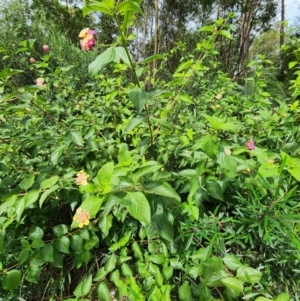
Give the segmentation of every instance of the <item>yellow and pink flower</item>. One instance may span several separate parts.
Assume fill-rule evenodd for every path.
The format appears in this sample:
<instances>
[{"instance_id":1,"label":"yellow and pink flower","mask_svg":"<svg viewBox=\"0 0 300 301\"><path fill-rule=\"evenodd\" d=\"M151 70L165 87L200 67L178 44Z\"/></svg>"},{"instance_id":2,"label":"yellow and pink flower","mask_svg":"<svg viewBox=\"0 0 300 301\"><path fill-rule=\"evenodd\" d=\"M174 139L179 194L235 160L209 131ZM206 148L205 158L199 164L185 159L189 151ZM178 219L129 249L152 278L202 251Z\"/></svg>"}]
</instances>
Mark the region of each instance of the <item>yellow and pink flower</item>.
<instances>
[{"instance_id":1,"label":"yellow and pink flower","mask_svg":"<svg viewBox=\"0 0 300 301\"><path fill-rule=\"evenodd\" d=\"M96 35L95 31L88 28L84 28L86 29L81 30L80 34L79 32L80 43L82 50L92 50L95 45L96 41Z\"/></svg>"},{"instance_id":2,"label":"yellow and pink flower","mask_svg":"<svg viewBox=\"0 0 300 301\"><path fill-rule=\"evenodd\" d=\"M84 226L88 226L90 222L89 219L90 219L90 215L89 211L83 209L79 207L76 211L75 216L74 214L73 221L74 221L78 223L79 228L82 228Z\"/></svg>"},{"instance_id":3,"label":"yellow and pink flower","mask_svg":"<svg viewBox=\"0 0 300 301\"><path fill-rule=\"evenodd\" d=\"M78 174L77 172L76 184L80 186L84 186L87 185L89 176L86 172L85 174L85 171L81 170Z\"/></svg>"}]
</instances>

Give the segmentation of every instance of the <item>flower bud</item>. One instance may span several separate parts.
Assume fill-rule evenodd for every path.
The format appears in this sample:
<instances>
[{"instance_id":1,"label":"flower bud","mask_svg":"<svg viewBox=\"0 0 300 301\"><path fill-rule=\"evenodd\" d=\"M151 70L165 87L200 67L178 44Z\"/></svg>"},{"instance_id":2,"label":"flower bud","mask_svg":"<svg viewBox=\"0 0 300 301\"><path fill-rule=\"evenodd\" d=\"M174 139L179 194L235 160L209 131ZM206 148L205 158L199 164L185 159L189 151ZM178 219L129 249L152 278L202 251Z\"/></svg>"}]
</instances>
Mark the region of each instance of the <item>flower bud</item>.
<instances>
[{"instance_id":1,"label":"flower bud","mask_svg":"<svg viewBox=\"0 0 300 301\"><path fill-rule=\"evenodd\" d=\"M49 52L49 48L50 49L48 45L43 45L43 51L45 52Z\"/></svg>"},{"instance_id":2,"label":"flower bud","mask_svg":"<svg viewBox=\"0 0 300 301\"><path fill-rule=\"evenodd\" d=\"M36 62L34 58L32 56L29 60L31 64L35 63Z\"/></svg>"}]
</instances>

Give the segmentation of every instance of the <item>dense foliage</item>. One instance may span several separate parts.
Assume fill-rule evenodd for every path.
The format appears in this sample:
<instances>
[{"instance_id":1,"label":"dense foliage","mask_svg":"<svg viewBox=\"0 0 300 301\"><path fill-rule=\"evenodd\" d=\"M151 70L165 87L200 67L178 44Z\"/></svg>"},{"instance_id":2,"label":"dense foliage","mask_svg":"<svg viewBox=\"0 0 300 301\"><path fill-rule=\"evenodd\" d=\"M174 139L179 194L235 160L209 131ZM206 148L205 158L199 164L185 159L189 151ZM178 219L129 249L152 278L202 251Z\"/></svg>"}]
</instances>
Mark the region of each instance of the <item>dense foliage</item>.
<instances>
[{"instance_id":1,"label":"dense foliage","mask_svg":"<svg viewBox=\"0 0 300 301\"><path fill-rule=\"evenodd\" d=\"M112 0L89 2L83 9L84 19L95 11L106 16L104 20L119 30L111 45L101 46L101 34L95 38L93 29L79 28L82 50L74 39L62 34L60 24L45 23L45 35L41 38L37 29L11 46L10 42L1 44L0 104L0 300L60 300L71 301L108 300L181 300L235 300L276 301L299 300L300 247L299 208L300 154L299 131L300 106L298 99L300 92L299 41L294 43L294 59L288 64L294 74L289 86L290 97L268 87L271 61L260 55L245 67L247 75L243 82L236 82L220 69L219 50L233 40L232 14L198 30L199 40L192 53L186 51L191 46L181 42L163 55L157 53L136 62L131 28L143 13L140 1L127 1L116 3ZM20 38L19 32L6 33L6 39Z\"/></svg>"}]
</instances>

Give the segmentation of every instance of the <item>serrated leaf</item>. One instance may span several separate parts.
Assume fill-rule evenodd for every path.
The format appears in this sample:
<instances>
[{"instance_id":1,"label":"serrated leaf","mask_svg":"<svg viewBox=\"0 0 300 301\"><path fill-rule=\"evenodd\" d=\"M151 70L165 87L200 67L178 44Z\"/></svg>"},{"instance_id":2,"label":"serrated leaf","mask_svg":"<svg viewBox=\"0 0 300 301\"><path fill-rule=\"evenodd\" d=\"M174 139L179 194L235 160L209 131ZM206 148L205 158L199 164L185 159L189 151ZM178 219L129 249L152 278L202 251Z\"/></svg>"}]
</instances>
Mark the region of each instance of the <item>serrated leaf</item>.
<instances>
[{"instance_id":1,"label":"serrated leaf","mask_svg":"<svg viewBox=\"0 0 300 301\"><path fill-rule=\"evenodd\" d=\"M290 167L289 169L288 167L288 172L298 181L300 181L300 167Z\"/></svg>"},{"instance_id":2,"label":"serrated leaf","mask_svg":"<svg viewBox=\"0 0 300 301\"><path fill-rule=\"evenodd\" d=\"M97 175L98 182L102 189L105 189L108 185L109 187L112 177L114 168L114 164L113 162L109 162L102 166Z\"/></svg>"},{"instance_id":3,"label":"serrated leaf","mask_svg":"<svg viewBox=\"0 0 300 301\"><path fill-rule=\"evenodd\" d=\"M124 198L122 199L121 203L125 205L129 213L135 218L141 222L143 222L147 224L150 224L151 220L151 211L149 203L145 196L142 192L128 192Z\"/></svg>"},{"instance_id":4,"label":"serrated leaf","mask_svg":"<svg viewBox=\"0 0 300 301\"><path fill-rule=\"evenodd\" d=\"M62 253L70 254L69 253L69 248L70 242L68 237L64 236L63 236L59 238L54 242L54 244L56 248L56 249Z\"/></svg>"},{"instance_id":5,"label":"serrated leaf","mask_svg":"<svg viewBox=\"0 0 300 301\"><path fill-rule=\"evenodd\" d=\"M222 277L221 282L224 286L237 292L242 292L243 290L243 282L240 280L236 279L232 277L226 277L228 278L223 278Z\"/></svg>"},{"instance_id":6,"label":"serrated leaf","mask_svg":"<svg viewBox=\"0 0 300 301\"><path fill-rule=\"evenodd\" d=\"M129 151L125 145L122 145L119 150L118 157L118 161L119 165L124 166L129 166L131 164L132 160L132 159L131 155Z\"/></svg>"},{"instance_id":7,"label":"serrated leaf","mask_svg":"<svg viewBox=\"0 0 300 301\"><path fill-rule=\"evenodd\" d=\"M85 17L88 13L93 12L98 12L103 13L108 15L112 15L111 8L111 6L106 4L103 0L103 2L99 2L92 1L87 5L82 8L83 14Z\"/></svg>"},{"instance_id":8,"label":"serrated leaf","mask_svg":"<svg viewBox=\"0 0 300 301\"><path fill-rule=\"evenodd\" d=\"M59 225L53 227L52 230L55 236L58 237L62 237L62 236L67 234L69 230L69 227L67 225L63 224L59 224Z\"/></svg>"},{"instance_id":9,"label":"serrated leaf","mask_svg":"<svg viewBox=\"0 0 300 301\"><path fill-rule=\"evenodd\" d=\"M23 249L19 254L18 257L18 262L20 266L22 264L28 259L29 255L29 251L27 249Z\"/></svg>"},{"instance_id":10,"label":"serrated leaf","mask_svg":"<svg viewBox=\"0 0 300 301\"><path fill-rule=\"evenodd\" d=\"M81 133L77 131L71 131L70 133L72 141L77 145L79 146L83 146L84 143L82 137Z\"/></svg>"},{"instance_id":11,"label":"serrated leaf","mask_svg":"<svg viewBox=\"0 0 300 301\"><path fill-rule=\"evenodd\" d=\"M275 300L264 297L261 296L257 298L256 297L255 301L273 301Z\"/></svg>"},{"instance_id":12,"label":"serrated leaf","mask_svg":"<svg viewBox=\"0 0 300 301\"><path fill-rule=\"evenodd\" d=\"M244 266L237 268L237 273L236 277L244 282L247 282L253 284L257 283L260 279L262 275L263 274L259 271L250 267Z\"/></svg>"},{"instance_id":13,"label":"serrated leaf","mask_svg":"<svg viewBox=\"0 0 300 301\"><path fill-rule=\"evenodd\" d=\"M26 177L20 182L19 186L22 190L26 190L30 188L33 185L35 177L32 173L31 175L30 175Z\"/></svg>"},{"instance_id":14,"label":"serrated leaf","mask_svg":"<svg viewBox=\"0 0 300 301\"><path fill-rule=\"evenodd\" d=\"M26 209L28 206L29 208L29 206L37 201L39 197L39 190L35 189L28 191L24 198L25 204Z\"/></svg>"},{"instance_id":15,"label":"serrated leaf","mask_svg":"<svg viewBox=\"0 0 300 301\"><path fill-rule=\"evenodd\" d=\"M108 273L115 269L117 260L115 254L111 254L107 260L106 260L104 268L106 272L107 273Z\"/></svg>"},{"instance_id":16,"label":"serrated leaf","mask_svg":"<svg viewBox=\"0 0 300 301\"><path fill-rule=\"evenodd\" d=\"M239 267L243 266L243 265L238 258L234 255L226 254L224 258L223 257L223 261L227 268L234 271L238 269Z\"/></svg>"},{"instance_id":17,"label":"serrated leaf","mask_svg":"<svg viewBox=\"0 0 300 301\"><path fill-rule=\"evenodd\" d=\"M117 12L120 14L124 14L125 12L130 11L138 12L142 14L142 11L138 3L133 1L124 1L119 4L117 8Z\"/></svg>"},{"instance_id":18,"label":"serrated leaf","mask_svg":"<svg viewBox=\"0 0 300 301\"><path fill-rule=\"evenodd\" d=\"M184 282L179 288L178 292L179 298L180 301L190 301L194 300L192 298L192 294L191 289L188 283L189 282Z\"/></svg>"},{"instance_id":19,"label":"serrated leaf","mask_svg":"<svg viewBox=\"0 0 300 301\"><path fill-rule=\"evenodd\" d=\"M51 188L56 184L59 179L59 177L57 176L53 176L48 179L43 180L40 185L41 190L42 189L46 189Z\"/></svg>"},{"instance_id":20,"label":"serrated leaf","mask_svg":"<svg viewBox=\"0 0 300 301\"><path fill-rule=\"evenodd\" d=\"M141 62L139 63L142 64L147 64L155 60L162 59L164 59L164 56L160 54L157 54L153 55L147 58Z\"/></svg>"},{"instance_id":21,"label":"serrated leaf","mask_svg":"<svg viewBox=\"0 0 300 301\"><path fill-rule=\"evenodd\" d=\"M52 244L46 244L43 248L40 253L40 257L46 262L53 262L54 260L54 250Z\"/></svg>"},{"instance_id":22,"label":"serrated leaf","mask_svg":"<svg viewBox=\"0 0 300 301\"><path fill-rule=\"evenodd\" d=\"M206 181L206 186L207 190L212 197L219 200L224 201L224 199L222 189L218 182L212 181L208 181L207 183Z\"/></svg>"},{"instance_id":23,"label":"serrated leaf","mask_svg":"<svg viewBox=\"0 0 300 301\"><path fill-rule=\"evenodd\" d=\"M179 202L181 201L181 198L180 197L170 184L169 184L166 182L161 183L157 182L148 182L144 187L145 191L148 193L169 197L174 199Z\"/></svg>"},{"instance_id":24,"label":"serrated leaf","mask_svg":"<svg viewBox=\"0 0 300 301\"><path fill-rule=\"evenodd\" d=\"M96 291L97 297L100 299L98 300L105 301L111 301L111 297L110 292L105 282L101 282L97 287Z\"/></svg>"},{"instance_id":25,"label":"serrated leaf","mask_svg":"<svg viewBox=\"0 0 300 301\"><path fill-rule=\"evenodd\" d=\"M127 66L131 67L131 64L129 58L128 58L126 50L122 46L121 48L120 46L115 48L115 56L114 60L115 62L119 62L121 61L127 65Z\"/></svg>"},{"instance_id":26,"label":"serrated leaf","mask_svg":"<svg viewBox=\"0 0 300 301\"><path fill-rule=\"evenodd\" d=\"M80 207L81 208L89 212L90 216L90 218L94 218L97 214L98 213L105 198L106 197L101 197L91 196L89 197L83 201Z\"/></svg>"},{"instance_id":27,"label":"serrated leaf","mask_svg":"<svg viewBox=\"0 0 300 301\"><path fill-rule=\"evenodd\" d=\"M89 66L89 72L93 75L95 75L102 71L105 67L115 59L115 48L116 47L112 46L111 47L107 49L96 58Z\"/></svg>"},{"instance_id":28,"label":"serrated leaf","mask_svg":"<svg viewBox=\"0 0 300 301\"><path fill-rule=\"evenodd\" d=\"M89 276L83 281L81 289L84 296L90 293L92 284L92 274L89 274L91 275L87 275Z\"/></svg>"},{"instance_id":29,"label":"serrated leaf","mask_svg":"<svg viewBox=\"0 0 300 301\"><path fill-rule=\"evenodd\" d=\"M146 123L146 118L143 116L138 116L130 120L126 126L125 127L123 131L124 134L127 134L128 133L138 126L143 123Z\"/></svg>"},{"instance_id":30,"label":"serrated leaf","mask_svg":"<svg viewBox=\"0 0 300 301\"><path fill-rule=\"evenodd\" d=\"M148 98L147 93L146 93L144 88L139 87L135 87L129 91L129 98L133 104L138 113L141 113L145 105Z\"/></svg>"},{"instance_id":31,"label":"serrated leaf","mask_svg":"<svg viewBox=\"0 0 300 301\"><path fill-rule=\"evenodd\" d=\"M231 40L233 39L233 37L231 33L229 31L225 30L220 30L219 29L218 34L223 36Z\"/></svg>"},{"instance_id":32,"label":"serrated leaf","mask_svg":"<svg viewBox=\"0 0 300 301\"><path fill-rule=\"evenodd\" d=\"M39 200L39 204L40 208L41 208L43 204L49 195L60 187L59 185L55 185L50 188L44 191L41 196Z\"/></svg>"},{"instance_id":33,"label":"serrated leaf","mask_svg":"<svg viewBox=\"0 0 300 301\"><path fill-rule=\"evenodd\" d=\"M276 297L274 301L290 301L290 298L288 293L282 293L280 294Z\"/></svg>"}]
</instances>

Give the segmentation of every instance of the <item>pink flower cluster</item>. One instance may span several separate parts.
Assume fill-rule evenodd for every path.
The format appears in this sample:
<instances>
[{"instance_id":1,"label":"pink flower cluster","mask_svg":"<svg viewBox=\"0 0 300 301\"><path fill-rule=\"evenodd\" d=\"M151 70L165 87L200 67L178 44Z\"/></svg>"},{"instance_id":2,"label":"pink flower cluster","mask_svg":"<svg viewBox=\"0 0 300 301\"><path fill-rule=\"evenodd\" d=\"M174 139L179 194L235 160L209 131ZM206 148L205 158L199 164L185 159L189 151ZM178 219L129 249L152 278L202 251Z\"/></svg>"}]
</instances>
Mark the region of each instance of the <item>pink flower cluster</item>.
<instances>
[{"instance_id":1,"label":"pink flower cluster","mask_svg":"<svg viewBox=\"0 0 300 301\"><path fill-rule=\"evenodd\" d=\"M82 30L81 31L79 34L80 39L80 43L82 50L92 50L95 45L96 41L96 35L95 31L88 28L86 28Z\"/></svg>"},{"instance_id":2,"label":"pink flower cluster","mask_svg":"<svg viewBox=\"0 0 300 301\"><path fill-rule=\"evenodd\" d=\"M252 150L255 149L254 141L251 139L246 143L246 146L248 150Z\"/></svg>"}]
</instances>

